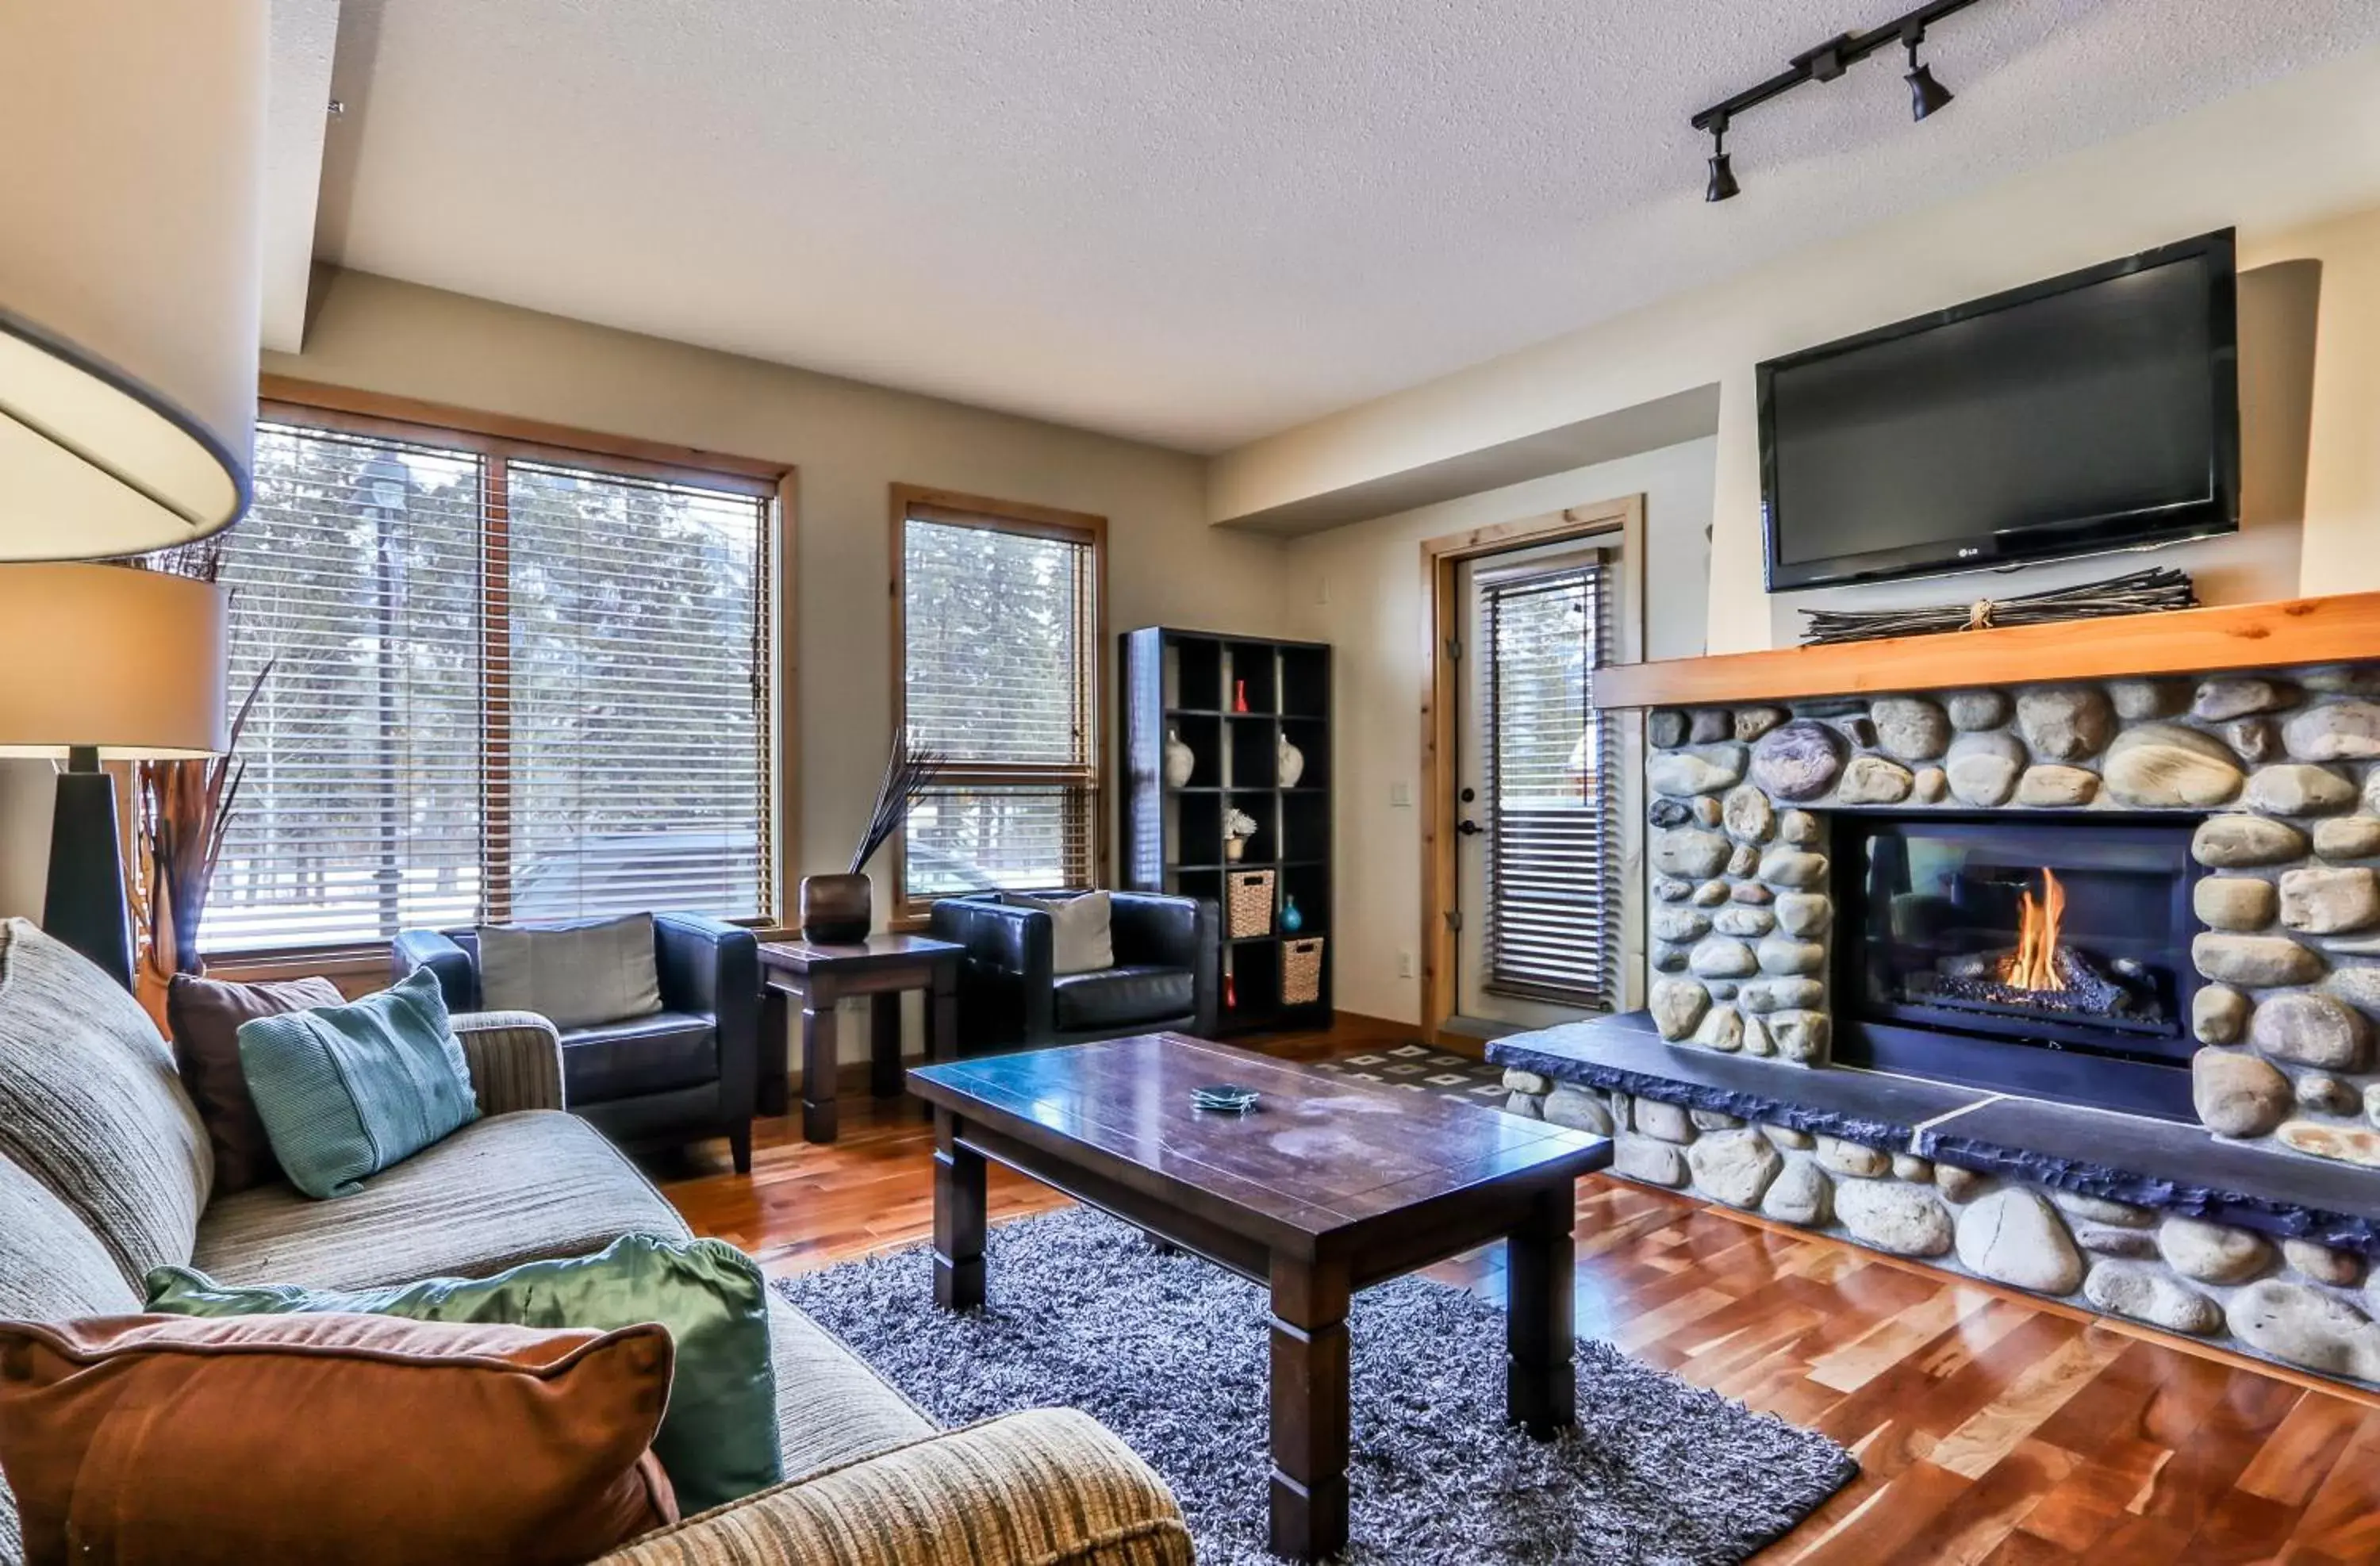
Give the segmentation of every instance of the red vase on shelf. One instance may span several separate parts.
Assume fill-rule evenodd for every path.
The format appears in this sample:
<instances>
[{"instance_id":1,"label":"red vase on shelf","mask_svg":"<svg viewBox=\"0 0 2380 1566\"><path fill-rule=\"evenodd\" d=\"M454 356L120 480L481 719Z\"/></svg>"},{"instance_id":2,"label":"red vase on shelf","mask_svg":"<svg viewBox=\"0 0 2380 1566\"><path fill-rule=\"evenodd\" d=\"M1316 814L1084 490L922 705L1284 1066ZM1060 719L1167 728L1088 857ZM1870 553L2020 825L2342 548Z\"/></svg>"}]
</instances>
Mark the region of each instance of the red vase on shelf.
<instances>
[{"instance_id":1,"label":"red vase on shelf","mask_svg":"<svg viewBox=\"0 0 2380 1566\"><path fill-rule=\"evenodd\" d=\"M1232 710L1235 713L1246 713L1250 711L1245 690L1245 682L1244 678L1234 680L1234 696Z\"/></svg>"},{"instance_id":2,"label":"red vase on shelf","mask_svg":"<svg viewBox=\"0 0 2380 1566\"><path fill-rule=\"evenodd\" d=\"M1236 998L1233 974L1226 972L1222 977L1222 1001L1224 1008L1228 1010L1236 1010Z\"/></svg>"}]
</instances>

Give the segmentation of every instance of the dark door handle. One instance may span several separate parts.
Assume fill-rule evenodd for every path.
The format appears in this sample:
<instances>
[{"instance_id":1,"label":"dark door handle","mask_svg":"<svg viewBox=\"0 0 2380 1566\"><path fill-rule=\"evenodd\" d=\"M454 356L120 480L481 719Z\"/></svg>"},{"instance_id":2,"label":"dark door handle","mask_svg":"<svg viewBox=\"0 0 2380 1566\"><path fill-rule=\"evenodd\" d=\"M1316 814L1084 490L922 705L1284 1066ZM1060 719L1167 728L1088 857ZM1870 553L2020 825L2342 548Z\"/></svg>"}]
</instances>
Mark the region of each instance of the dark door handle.
<instances>
[{"instance_id":1,"label":"dark door handle","mask_svg":"<svg viewBox=\"0 0 2380 1566\"><path fill-rule=\"evenodd\" d=\"M1456 829L1461 835L1467 837L1478 835L1485 830L1475 820L1466 819L1460 821Z\"/></svg>"}]
</instances>

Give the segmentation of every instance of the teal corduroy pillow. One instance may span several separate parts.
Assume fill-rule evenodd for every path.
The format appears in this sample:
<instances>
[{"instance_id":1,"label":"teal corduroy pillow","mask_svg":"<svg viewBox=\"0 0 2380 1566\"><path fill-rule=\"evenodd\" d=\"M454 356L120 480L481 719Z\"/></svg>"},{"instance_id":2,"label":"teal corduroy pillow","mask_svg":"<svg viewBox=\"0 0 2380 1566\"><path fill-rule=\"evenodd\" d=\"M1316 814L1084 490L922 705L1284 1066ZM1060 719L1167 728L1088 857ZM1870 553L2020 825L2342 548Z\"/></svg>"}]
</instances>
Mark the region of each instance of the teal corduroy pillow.
<instances>
[{"instance_id":1,"label":"teal corduroy pillow","mask_svg":"<svg viewBox=\"0 0 2380 1566\"><path fill-rule=\"evenodd\" d=\"M352 1194L364 1179L437 1142L477 1118L477 1104L461 1046L453 1035L436 975L425 967L389 989L359 1002L251 1020L237 1030L241 1069L278 1161L293 1184L317 1199Z\"/></svg>"},{"instance_id":2,"label":"teal corduroy pillow","mask_svg":"<svg viewBox=\"0 0 2380 1566\"><path fill-rule=\"evenodd\" d=\"M332 1312L379 1314L428 1321L610 1329L648 1322L662 1323L674 1341L675 1369L664 1418L652 1445L687 1516L780 1482L782 1470L765 1285L757 1263L725 1242L628 1235L591 1256L526 1263L485 1280L439 1279L373 1291L331 1292L293 1287L222 1285L191 1269L168 1265L147 1274L147 1310L194 1317Z\"/></svg>"}]
</instances>

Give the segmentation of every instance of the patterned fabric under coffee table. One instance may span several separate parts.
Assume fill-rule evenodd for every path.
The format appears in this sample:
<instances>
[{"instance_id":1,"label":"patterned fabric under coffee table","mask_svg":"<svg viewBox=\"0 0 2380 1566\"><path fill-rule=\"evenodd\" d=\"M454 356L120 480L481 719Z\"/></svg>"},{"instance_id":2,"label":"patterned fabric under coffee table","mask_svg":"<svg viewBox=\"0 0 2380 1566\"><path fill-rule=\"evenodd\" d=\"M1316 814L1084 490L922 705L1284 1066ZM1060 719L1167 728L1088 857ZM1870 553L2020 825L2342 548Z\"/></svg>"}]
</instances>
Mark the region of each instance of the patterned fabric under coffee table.
<instances>
[{"instance_id":1,"label":"patterned fabric under coffee table","mask_svg":"<svg viewBox=\"0 0 2380 1566\"><path fill-rule=\"evenodd\" d=\"M1416 1040L1342 1057L1309 1062L1314 1069L1362 1081L1434 1094L1483 1107L1502 1108L1509 1094L1502 1084L1503 1067L1436 1049Z\"/></svg>"}]
</instances>

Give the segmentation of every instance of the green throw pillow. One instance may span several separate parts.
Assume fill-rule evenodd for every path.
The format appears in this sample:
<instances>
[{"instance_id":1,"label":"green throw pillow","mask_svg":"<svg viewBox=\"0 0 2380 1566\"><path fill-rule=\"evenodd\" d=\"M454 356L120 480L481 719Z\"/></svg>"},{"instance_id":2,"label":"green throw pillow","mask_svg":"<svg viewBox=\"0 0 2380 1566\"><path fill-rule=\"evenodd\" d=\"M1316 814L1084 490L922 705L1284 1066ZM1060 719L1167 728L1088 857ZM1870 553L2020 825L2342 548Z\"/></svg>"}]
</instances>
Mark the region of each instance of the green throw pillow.
<instances>
[{"instance_id":1,"label":"green throw pillow","mask_svg":"<svg viewBox=\"0 0 2380 1566\"><path fill-rule=\"evenodd\" d=\"M686 1516L776 1484L783 1477L765 1284L755 1262L724 1242L628 1235L591 1256L527 1263L485 1280L436 1279L380 1290L343 1292L218 1284L188 1268L156 1268L146 1276L147 1310L192 1317L337 1312L389 1315L416 1320L609 1330L652 1321L666 1326L675 1344L675 1370L665 1414L653 1446Z\"/></svg>"},{"instance_id":2,"label":"green throw pillow","mask_svg":"<svg viewBox=\"0 0 2380 1566\"><path fill-rule=\"evenodd\" d=\"M453 1035L436 975L425 968L381 993L353 1003L259 1018L241 1025L237 1036L243 1075L280 1165L294 1186L319 1199L354 1193L362 1180L429 1147L479 1117L462 1047Z\"/></svg>"}]
</instances>

